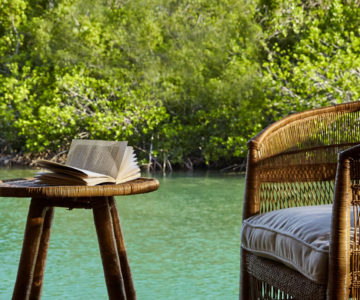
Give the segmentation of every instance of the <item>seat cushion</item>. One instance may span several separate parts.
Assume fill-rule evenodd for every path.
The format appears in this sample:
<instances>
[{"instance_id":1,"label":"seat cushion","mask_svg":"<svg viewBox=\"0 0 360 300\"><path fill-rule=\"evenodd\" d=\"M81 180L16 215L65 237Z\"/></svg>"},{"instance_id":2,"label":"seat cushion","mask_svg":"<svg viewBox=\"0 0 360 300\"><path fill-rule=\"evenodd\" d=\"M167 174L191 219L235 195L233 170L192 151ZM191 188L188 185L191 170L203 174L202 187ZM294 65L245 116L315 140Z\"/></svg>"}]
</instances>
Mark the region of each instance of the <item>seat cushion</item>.
<instances>
[{"instance_id":1,"label":"seat cushion","mask_svg":"<svg viewBox=\"0 0 360 300\"><path fill-rule=\"evenodd\" d=\"M277 261L281 262L291 268L296 270L311 280L321 284L326 284L327 280L329 248L330 230L332 210L332 205L323 205L319 206L311 206L282 209L254 216L243 221L242 234L242 247L251 253Z\"/></svg>"}]
</instances>

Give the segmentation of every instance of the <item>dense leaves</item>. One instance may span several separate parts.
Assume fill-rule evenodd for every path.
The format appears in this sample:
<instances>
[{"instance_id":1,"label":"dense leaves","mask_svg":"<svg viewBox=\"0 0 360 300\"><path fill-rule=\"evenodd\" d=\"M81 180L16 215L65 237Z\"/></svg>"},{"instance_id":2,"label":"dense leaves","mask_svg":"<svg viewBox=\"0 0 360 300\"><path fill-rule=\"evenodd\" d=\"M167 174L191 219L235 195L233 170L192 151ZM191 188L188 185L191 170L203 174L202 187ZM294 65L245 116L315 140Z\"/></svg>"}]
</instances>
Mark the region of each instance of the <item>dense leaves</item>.
<instances>
[{"instance_id":1,"label":"dense leaves","mask_svg":"<svg viewBox=\"0 0 360 300\"><path fill-rule=\"evenodd\" d=\"M226 165L239 162L246 156L246 141L269 123L289 113L332 103L357 100L359 96L359 74L360 18L358 5L351 1L294 1L198 0L194 1L140 0L127 1L113 0L46 0L0 0L0 144L2 151L11 153L44 152L58 153L66 149L73 138L127 140L136 148L143 163L153 162L169 167L171 163L191 167L195 165Z\"/></svg>"},{"instance_id":2,"label":"dense leaves","mask_svg":"<svg viewBox=\"0 0 360 300\"><path fill-rule=\"evenodd\" d=\"M360 80L360 8L358 1L322 0L292 1L280 0L276 1L260 1L258 19L267 35L264 41L264 56L263 65L264 83L267 88L265 97L272 111L273 117L278 118L289 113L316 107L358 100L360 96L359 84Z\"/></svg>"}]
</instances>

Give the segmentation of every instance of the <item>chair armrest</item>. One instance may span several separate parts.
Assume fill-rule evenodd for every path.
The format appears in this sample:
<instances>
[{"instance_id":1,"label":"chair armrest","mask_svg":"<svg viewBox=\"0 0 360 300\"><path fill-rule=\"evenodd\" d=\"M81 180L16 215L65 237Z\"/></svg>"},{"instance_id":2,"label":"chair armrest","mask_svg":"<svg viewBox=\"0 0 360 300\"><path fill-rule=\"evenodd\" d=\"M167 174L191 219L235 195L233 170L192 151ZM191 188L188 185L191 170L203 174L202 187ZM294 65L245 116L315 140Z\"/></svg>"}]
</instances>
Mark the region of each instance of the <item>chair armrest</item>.
<instances>
[{"instance_id":1,"label":"chair armrest","mask_svg":"<svg viewBox=\"0 0 360 300\"><path fill-rule=\"evenodd\" d=\"M350 244L350 237L351 221L350 210L353 199L352 200L351 177L351 163L356 159L360 158L360 145L357 145L339 153L337 167L335 182L335 189L333 205L332 224L331 228L329 262L329 266L328 299L344 299L348 297L350 283L350 257L351 253Z\"/></svg>"},{"instance_id":2,"label":"chair armrest","mask_svg":"<svg viewBox=\"0 0 360 300\"><path fill-rule=\"evenodd\" d=\"M345 158L353 159L360 158L360 144L355 146L354 146L343 151L339 153L339 158L342 157L342 159L347 159Z\"/></svg>"}]
</instances>

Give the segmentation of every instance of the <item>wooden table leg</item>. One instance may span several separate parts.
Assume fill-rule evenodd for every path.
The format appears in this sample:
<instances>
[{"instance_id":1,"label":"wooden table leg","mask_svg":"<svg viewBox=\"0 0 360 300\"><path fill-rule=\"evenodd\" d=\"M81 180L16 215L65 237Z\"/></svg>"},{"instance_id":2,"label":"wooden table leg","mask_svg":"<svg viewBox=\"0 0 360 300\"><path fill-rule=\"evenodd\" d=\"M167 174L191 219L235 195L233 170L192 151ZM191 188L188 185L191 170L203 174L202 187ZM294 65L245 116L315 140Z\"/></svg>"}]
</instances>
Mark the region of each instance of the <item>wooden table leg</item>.
<instances>
[{"instance_id":1,"label":"wooden table leg","mask_svg":"<svg viewBox=\"0 0 360 300\"><path fill-rule=\"evenodd\" d=\"M136 300L136 294L134 286L130 268L127 256L125 244L120 223L116 202L114 197L108 197L111 213L116 241L118 253L120 261L120 264L124 281L127 299L130 300Z\"/></svg>"},{"instance_id":2,"label":"wooden table leg","mask_svg":"<svg viewBox=\"0 0 360 300\"><path fill-rule=\"evenodd\" d=\"M33 198L31 201L28 214L23 243L17 276L12 299L15 300L21 300L28 299L32 283L35 266L37 258L40 241L43 228L44 219L46 211L46 207L41 204L41 200Z\"/></svg>"},{"instance_id":3,"label":"wooden table leg","mask_svg":"<svg viewBox=\"0 0 360 300\"><path fill-rule=\"evenodd\" d=\"M36 300L41 298L41 295L43 283L43 278L45 270L46 260L50 237L52 222L54 214L54 207L48 207L45 217L40 243L37 259L35 267L33 280L31 290L30 296L29 300Z\"/></svg>"},{"instance_id":4,"label":"wooden table leg","mask_svg":"<svg viewBox=\"0 0 360 300\"><path fill-rule=\"evenodd\" d=\"M94 221L96 229L105 277L109 298L111 300L126 299L126 295L124 285L116 243L113 227L112 219L107 197L99 197L97 198L93 198L93 209Z\"/></svg>"}]
</instances>

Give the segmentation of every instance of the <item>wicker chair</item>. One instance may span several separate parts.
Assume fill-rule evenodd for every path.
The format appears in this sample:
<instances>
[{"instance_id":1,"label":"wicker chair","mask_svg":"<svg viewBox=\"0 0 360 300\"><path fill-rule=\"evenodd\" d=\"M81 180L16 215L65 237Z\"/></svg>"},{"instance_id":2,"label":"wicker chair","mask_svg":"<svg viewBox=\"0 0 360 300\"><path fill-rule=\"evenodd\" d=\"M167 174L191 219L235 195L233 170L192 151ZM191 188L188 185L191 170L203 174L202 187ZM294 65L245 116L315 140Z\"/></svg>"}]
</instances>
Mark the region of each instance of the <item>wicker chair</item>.
<instances>
[{"instance_id":1,"label":"wicker chair","mask_svg":"<svg viewBox=\"0 0 360 300\"><path fill-rule=\"evenodd\" d=\"M280 212L293 207L308 207L310 212L315 207L332 204L329 217L329 249L326 259L326 281L321 283L313 281L298 271L278 261L244 248L244 234L242 238L241 260L240 299L360 299L360 236L360 144L360 102L353 102L304 112L291 115L269 126L248 142L248 156L243 217L244 221L255 217L262 218L267 214ZM316 260L311 267L317 268Z\"/></svg>"}]
</instances>

